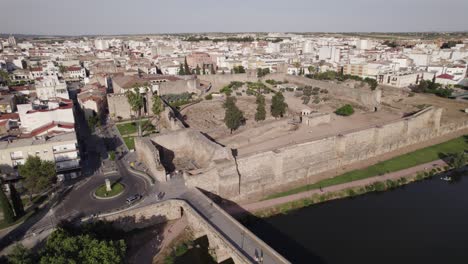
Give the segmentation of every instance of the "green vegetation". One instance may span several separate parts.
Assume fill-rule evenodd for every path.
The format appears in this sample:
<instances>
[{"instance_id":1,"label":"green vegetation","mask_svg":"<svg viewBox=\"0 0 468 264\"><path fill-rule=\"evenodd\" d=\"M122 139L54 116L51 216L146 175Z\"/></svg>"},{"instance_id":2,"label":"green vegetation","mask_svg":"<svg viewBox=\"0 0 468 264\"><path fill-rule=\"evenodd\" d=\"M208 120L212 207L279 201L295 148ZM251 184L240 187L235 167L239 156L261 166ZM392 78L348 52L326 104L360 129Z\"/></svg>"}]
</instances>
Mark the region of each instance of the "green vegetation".
<instances>
[{"instance_id":1,"label":"green vegetation","mask_svg":"<svg viewBox=\"0 0 468 264\"><path fill-rule=\"evenodd\" d=\"M144 94L140 92L140 88L136 85L133 90L128 90L125 94L127 98L127 100L130 106L132 111L137 114L138 130L138 136L142 136L141 123L141 111L144 106Z\"/></svg>"},{"instance_id":2,"label":"green vegetation","mask_svg":"<svg viewBox=\"0 0 468 264\"><path fill-rule=\"evenodd\" d=\"M232 70L234 74L246 73L245 68L241 65L239 66L234 66Z\"/></svg>"},{"instance_id":3,"label":"green vegetation","mask_svg":"<svg viewBox=\"0 0 468 264\"><path fill-rule=\"evenodd\" d=\"M353 114L354 113L354 109L351 105L347 104L334 111L338 115L345 116L349 116Z\"/></svg>"},{"instance_id":4,"label":"green vegetation","mask_svg":"<svg viewBox=\"0 0 468 264\"><path fill-rule=\"evenodd\" d=\"M5 194L5 193L2 186L0 186L0 204L2 208L3 216L3 221L7 224L13 223L15 218L14 215L14 213L11 205L10 202Z\"/></svg>"},{"instance_id":5,"label":"green vegetation","mask_svg":"<svg viewBox=\"0 0 468 264\"><path fill-rule=\"evenodd\" d=\"M113 161L114 161L116 157L115 152L116 151L109 151L108 155L110 160Z\"/></svg>"},{"instance_id":6,"label":"green vegetation","mask_svg":"<svg viewBox=\"0 0 468 264\"><path fill-rule=\"evenodd\" d=\"M209 245L208 240L206 236L197 239L193 241L192 240L188 240L176 243L171 253L164 258L164 264L184 263L197 264L213 264L217 263L210 254L209 249ZM221 263L234 263L229 261L225 261Z\"/></svg>"},{"instance_id":7,"label":"green vegetation","mask_svg":"<svg viewBox=\"0 0 468 264\"><path fill-rule=\"evenodd\" d=\"M464 136L439 144L425 148L403 155L378 163L365 169L355 170L338 176L333 178L323 180L313 184L307 185L284 192L278 193L267 197L267 199L275 198L285 196L310 190L354 181L376 176L409 168L445 157L449 156L450 153L459 153L468 148L467 136Z\"/></svg>"},{"instance_id":8,"label":"green vegetation","mask_svg":"<svg viewBox=\"0 0 468 264\"><path fill-rule=\"evenodd\" d=\"M95 130L95 128L100 126L100 120L99 116L98 116L94 114L87 118L87 123L90 130L93 131Z\"/></svg>"},{"instance_id":9,"label":"green vegetation","mask_svg":"<svg viewBox=\"0 0 468 264\"><path fill-rule=\"evenodd\" d=\"M108 192L106 189L106 185L104 184L100 186L96 189L95 194L97 197L108 198L113 197L123 192L125 187L120 183L116 182L118 183L115 183L111 184L111 191Z\"/></svg>"},{"instance_id":10,"label":"green vegetation","mask_svg":"<svg viewBox=\"0 0 468 264\"><path fill-rule=\"evenodd\" d=\"M101 222L91 224L86 224L79 227L75 227L70 224L63 224L49 236L43 248L36 252L27 249L18 245L8 257L8 263L20 263L24 264L35 263L45 264L52 263L84 263L82 264L101 263L112 264L125 263L126 245L125 240L114 238L120 235L120 231L113 228L110 224Z\"/></svg>"},{"instance_id":11,"label":"green vegetation","mask_svg":"<svg viewBox=\"0 0 468 264\"><path fill-rule=\"evenodd\" d=\"M205 100L212 100L213 98L212 93L210 93L205 96Z\"/></svg>"},{"instance_id":12,"label":"green vegetation","mask_svg":"<svg viewBox=\"0 0 468 264\"><path fill-rule=\"evenodd\" d=\"M225 114L224 121L226 125L230 130L230 131L232 135L232 131L238 129L245 121L243 114L243 112L237 107L235 103L236 101L235 97L227 96L225 104L224 102Z\"/></svg>"},{"instance_id":13,"label":"green vegetation","mask_svg":"<svg viewBox=\"0 0 468 264\"><path fill-rule=\"evenodd\" d=\"M437 83L435 83L435 80L431 81L421 80L421 82L416 86L411 87L411 91L418 93L429 93L437 95L437 96L447 98L451 96L453 92L453 90L449 88L443 88L441 84Z\"/></svg>"},{"instance_id":14,"label":"green vegetation","mask_svg":"<svg viewBox=\"0 0 468 264\"><path fill-rule=\"evenodd\" d=\"M135 149L135 146L134 137L130 136L126 137L123 137L124 142L128 149L130 150Z\"/></svg>"},{"instance_id":15,"label":"green vegetation","mask_svg":"<svg viewBox=\"0 0 468 264\"><path fill-rule=\"evenodd\" d=\"M288 106L287 103L285 101L283 94L280 92L278 92L272 97L271 114L274 118L283 117L285 114Z\"/></svg>"},{"instance_id":16,"label":"green vegetation","mask_svg":"<svg viewBox=\"0 0 468 264\"><path fill-rule=\"evenodd\" d=\"M263 95L259 94L258 94L256 98L257 107L255 116L255 120L258 122L266 119L265 101L265 97Z\"/></svg>"},{"instance_id":17,"label":"green vegetation","mask_svg":"<svg viewBox=\"0 0 468 264\"><path fill-rule=\"evenodd\" d=\"M117 124L116 126L120 133L123 137L134 135L137 131L138 127L137 122L129 122L125 123ZM143 132L151 133L155 131L155 127L153 126L149 120L142 120L141 125L142 129L142 133Z\"/></svg>"},{"instance_id":18,"label":"green vegetation","mask_svg":"<svg viewBox=\"0 0 468 264\"><path fill-rule=\"evenodd\" d=\"M268 68L258 68L257 71L257 77L259 78L263 77L268 74L270 73L270 69Z\"/></svg>"},{"instance_id":19,"label":"green vegetation","mask_svg":"<svg viewBox=\"0 0 468 264\"><path fill-rule=\"evenodd\" d=\"M19 193L17 192L16 188L13 183L12 185L10 182L9 186L10 192L10 196L11 202L16 219L17 219L24 215L25 211L24 210L24 206Z\"/></svg>"},{"instance_id":20,"label":"green vegetation","mask_svg":"<svg viewBox=\"0 0 468 264\"><path fill-rule=\"evenodd\" d=\"M198 100L193 100L192 98L194 94L195 93L191 93L185 92L181 94L167 94L160 97L165 100L171 107L178 108L181 106L195 102L200 101Z\"/></svg>"},{"instance_id":21,"label":"green vegetation","mask_svg":"<svg viewBox=\"0 0 468 264\"><path fill-rule=\"evenodd\" d=\"M233 90L239 90L237 89L241 87L245 84L242 82L236 81L232 81L231 83L223 87L220 91L220 93L223 93L229 96L232 94Z\"/></svg>"},{"instance_id":22,"label":"green vegetation","mask_svg":"<svg viewBox=\"0 0 468 264\"><path fill-rule=\"evenodd\" d=\"M335 80L339 81L352 80L360 81L364 84L368 84L370 86L371 90L375 90L377 88L378 84L376 80L374 79L368 78L364 78L364 79L358 76L346 74L341 74L337 72L333 71L325 71L327 72L310 74L304 75L308 78L319 80Z\"/></svg>"},{"instance_id":23,"label":"green vegetation","mask_svg":"<svg viewBox=\"0 0 468 264\"><path fill-rule=\"evenodd\" d=\"M283 81L277 81L272 79L268 79L266 80L265 81L265 82L271 85L276 85L285 84L289 82L287 81L281 82Z\"/></svg>"},{"instance_id":24,"label":"green vegetation","mask_svg":"<svg viewBox=\"0 0 468 264\"><path fill-rule=\"evenodd\" d=\"M36 194L42 192L51 187L56 181L56 169L55 165L52 161L42 160L36 156L28 156L24 165L19 165L18 170L20 176L24 177L23 184L25 188L26 188L31 198L33 194Z\"/></svg>"},{"instance_id":25,"label":"green vegetation","mask_svg":"<svg viewBox=\"0 0 468 264\"><path fill-rule=\"evenodd\" d=\"M462 167L467 163L468 159L467 155L463 152L465 151L460 151L462 152L457 152L450 155L449 158L449 163L452 167L456 169L460 169Z\"/></svg>"}]
</instances>

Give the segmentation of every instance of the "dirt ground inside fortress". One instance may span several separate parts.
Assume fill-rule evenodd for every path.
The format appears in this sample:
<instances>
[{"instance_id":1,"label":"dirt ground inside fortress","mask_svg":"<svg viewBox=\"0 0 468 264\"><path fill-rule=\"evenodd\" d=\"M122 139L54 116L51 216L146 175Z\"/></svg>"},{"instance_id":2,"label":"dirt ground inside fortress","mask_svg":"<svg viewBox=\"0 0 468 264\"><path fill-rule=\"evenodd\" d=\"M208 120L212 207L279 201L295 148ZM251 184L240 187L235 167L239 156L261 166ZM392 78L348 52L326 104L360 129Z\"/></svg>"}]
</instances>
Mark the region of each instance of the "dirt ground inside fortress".
<instances>
[{"instance_id":1,"label":"dirt ground inside fortress","mask_svg":"<svg viewBox=\"0 0 468 264\"><path fill-rule=\"evenodd\" d=\"M266 95L266 103L267 117L265 121L255 122L254 117L256 110L255 97L244 94L237 96L237 105L244 113L246 124L231 134L222 121L224 117L223 98L216 98L193 105L182 110L190 127L205 133L220 143L230 148L237 149L239 157L262 151L271 150L293 144L324 137L385 124L400 119L406 115L413 113L427 106L443 107L442 123L450 123L468 117L462 110L468 107L468 103L434 96L426 94L416 94L412 95L407 91L389 87L382 87L382 104L377 112L367 110L362 106L357 104L334 98L327 94L320 94L321 101L318 105L311 102L307 105L303 104L301 98L294 96L294 92L285 92L284 94L289 107L287 115L280 119L273 118L269 112L272 94ZM308 126L304 124L290 124L291 118L300 116L301 109L308 109L321 113L331 113L331 123L321 124L317 126ZM336 109L347 103L351 103L355 107L355 112L352 116L346 117L338 116L333 113Z\"/></svg>"}]
</instances>

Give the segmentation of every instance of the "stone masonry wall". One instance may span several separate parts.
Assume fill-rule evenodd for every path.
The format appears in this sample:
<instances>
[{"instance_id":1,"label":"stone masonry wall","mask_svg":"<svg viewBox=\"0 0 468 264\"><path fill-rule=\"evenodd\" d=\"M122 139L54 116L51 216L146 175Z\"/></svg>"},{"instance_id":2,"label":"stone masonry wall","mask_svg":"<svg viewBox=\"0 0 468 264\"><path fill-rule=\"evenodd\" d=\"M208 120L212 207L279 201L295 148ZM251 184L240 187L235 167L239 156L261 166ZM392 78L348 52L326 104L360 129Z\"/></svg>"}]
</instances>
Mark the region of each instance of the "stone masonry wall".
<instances>
[{"instance_id":1,"label":"stone masonry wall","mask_svg":"<svg viewBox=\"0 0 468 264\"><path fill-rule=\"evenodd\" d=\"M128 231L137 228L144 228L153 225L181 218L182 216L186 217L189 225L193 231L195 238L207 235L209 246L215 252L218 263L231 258L237 264L250 263L250 261L246 258L210 224L191 206L187 202L180 200L168 200L163 202L112 214L101 216L98 219L112 222L118 228Z\"/></svg>"},{"instance_id":2,"label":"stone masonry wall","mask_svg":"<svg viewBox=\"0 0 468 264\"><path fill-rule=\"evenodd\" d=\"M285 147L279 149L254 154L237 159L237 164L240 175L240 196L230 198L239 199L245 198L254 193L262 192L279 187L285 184L310 177L312 183L314 182L313 175L385 153L438 136L444 133L452 132L458 129L466 128L468 124L439 128L439 121L442 109L428 108L410 117L379 127L374 127L367 129L349 132L338 135Z\"/></svg>"},{"instance_id":3,"label":"stone masonry wall","mask_svg":"<svg viewBox=\"0 0 468 264\"><path fill-rule=\"evenodd\" d=\"M154 146L151 140L147 137L135 137L135 147L137 156L139 160L143 162L149 169L150 174L157 180L161 182L166 181L166 173L164 168L160 161L160 157L158 149Z\"/></svg>"}]
</instances>

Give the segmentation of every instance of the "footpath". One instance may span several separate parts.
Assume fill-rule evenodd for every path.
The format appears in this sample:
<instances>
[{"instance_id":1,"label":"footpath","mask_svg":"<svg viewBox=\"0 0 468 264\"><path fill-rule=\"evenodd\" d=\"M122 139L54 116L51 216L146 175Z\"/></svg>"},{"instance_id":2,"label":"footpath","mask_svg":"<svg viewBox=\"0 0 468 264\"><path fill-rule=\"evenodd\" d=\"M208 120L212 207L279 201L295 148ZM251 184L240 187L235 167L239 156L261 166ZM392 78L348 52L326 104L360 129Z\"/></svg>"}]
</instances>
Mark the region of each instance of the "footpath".
<instances>
[{"instance_id":1,"label":"footpath","mask_svg":"<svg viewBox=\"0 0 468 264\"><path fill-rule=\"evenodd\" d=\"M315 194L322 194L331 193L355 187L360 187L378 182L389 180L394 180L404 177L413 176L419 172L429 171L434 168L439 167L443 167L448 165L444 160L436 160L434 161L416 166L402 170L368 178L322 188L323 189L316 189L290 195L257 202L241 205L242 208L230 207L225 209L231 214L235 214L242 213L242 209L249 212L254 212L278 206L283 204L308 198Z\"/></svg>"}]
</instances>

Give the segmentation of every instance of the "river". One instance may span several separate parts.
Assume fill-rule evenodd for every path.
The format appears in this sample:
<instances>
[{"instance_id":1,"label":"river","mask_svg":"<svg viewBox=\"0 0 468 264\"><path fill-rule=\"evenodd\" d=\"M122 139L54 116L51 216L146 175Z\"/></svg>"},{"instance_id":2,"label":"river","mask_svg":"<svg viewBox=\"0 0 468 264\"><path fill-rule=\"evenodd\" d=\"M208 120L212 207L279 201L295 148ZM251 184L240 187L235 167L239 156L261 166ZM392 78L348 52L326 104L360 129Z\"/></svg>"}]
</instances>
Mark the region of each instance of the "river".
<instances>
[{"instance_id":1,"label":"river","mask_svg":"<svg viewBox=\"0 0 468 264\"><path fill-rule=\"evenodd\" d=\"M430 263L445 264L468 263L468 176L455 183L447 183L436 176L431 179L407 185L394 190L378 193L372 193L352 198L332 201L300 209L290 213L248 223L247 226L262 239L293 263L361 263L401 263Z\"/></svg>"}]
</instances>

